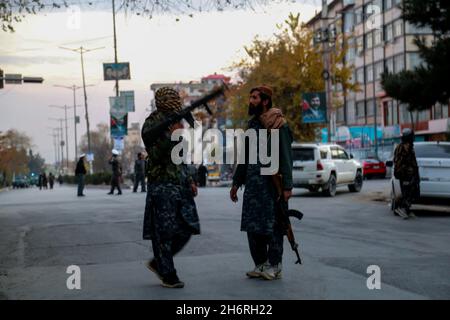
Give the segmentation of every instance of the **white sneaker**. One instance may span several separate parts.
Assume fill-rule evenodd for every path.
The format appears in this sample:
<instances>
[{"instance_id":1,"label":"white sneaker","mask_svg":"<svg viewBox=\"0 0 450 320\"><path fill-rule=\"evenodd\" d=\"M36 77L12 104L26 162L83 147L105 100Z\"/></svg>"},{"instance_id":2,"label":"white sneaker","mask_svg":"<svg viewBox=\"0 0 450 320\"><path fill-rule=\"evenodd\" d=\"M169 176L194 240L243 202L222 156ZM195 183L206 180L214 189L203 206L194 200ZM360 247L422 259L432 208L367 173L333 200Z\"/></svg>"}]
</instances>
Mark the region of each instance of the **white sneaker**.
<instances>
[{"instance_id":1,"label":"white sneaker","mask_svg":"<svg viewBox=\"0 0 450 320\"><path fill-rule=\"evenodd\" d=\"M281 264L280 264L273 266L271 265L264 269L264 270L262 273L262 277L267 280L272 280L281 279L282 275L282 269Z\"/></svg>"},{"instance_id":2,"label":"white sneaker","mask_svg":"<svg viewBox=\"0 0 450 320\"><path fill-rule=\"evenodd\" d=\"M408 219L408 216L406 212L403 208L398 208L396 209L395 210L395 211L398 215L404 219Z\"/></svg>"},{"instance_id":3,"label":"white sneaker","mask_svg":"<svg viewBox=\"0 0 450 320\"><path fill-rule=\"evenodd\" d=\"M264 271L269 265L268 262L265 262L265 263L258 265L252 270L246 273L246 275L250 278L261 278Z\"/></svg>"}]
</instances>

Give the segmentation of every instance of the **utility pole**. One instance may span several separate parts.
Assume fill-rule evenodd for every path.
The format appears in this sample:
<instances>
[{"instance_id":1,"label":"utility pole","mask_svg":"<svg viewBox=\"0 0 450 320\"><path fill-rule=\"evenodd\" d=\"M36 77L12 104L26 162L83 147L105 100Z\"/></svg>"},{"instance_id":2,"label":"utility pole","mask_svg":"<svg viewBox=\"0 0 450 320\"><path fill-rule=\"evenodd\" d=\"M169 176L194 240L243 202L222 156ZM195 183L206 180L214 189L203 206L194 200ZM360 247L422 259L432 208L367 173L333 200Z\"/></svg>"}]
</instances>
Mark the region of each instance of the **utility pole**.
<instances>
[{"instance_id":1,"label":"utility pole","mask_svg":"<svg viewBox=\"0 0 450 320\"><path fill-rule=\"evenodd\" d=\"M321 25L322 30L321 31L321 39L323 44L323 48L324 54L323 53L324 65L324 71L323 76L324 74L326 96L327 112L327 138L328 142L331 142L331 112L330 103L331 103L329 94L331 90L330 89L329 78L330 74L329 69L329 34L328 21L327 23L328 17L328 9L327 0L322 0Z\"/></svg>"},{"instance_id":2,"label":"utility pole","mask_svg":"<svg viewBox=\"0 0 450 320\"><path fill-rule=\"evenodd\" d=\"M114 42L114 50L115 64L119 63L118 62L117 51L117 40L116 31L115 12L115 0L112 0L113 21ZM115 85L116 93L116 97L120 96L119 95L119 81L116 76Z\"/></svg>"},{"instance_id":3,"label":"utility pole","mask_svg":"<svg viewBox=\"0 0 450 320\"><path fill-rule=\"evenodd\" d=\"M64 158L63 148L65 143L65 142L63 139L63 123L64 119L62 118L49 118L49 120L59 121L60 123L60 128L57 129L61 132L60 141L60 143L59 144L61 148L61 169L63 168Z\"/></svg>"},{"instance_id":4,"label":"utility pole","mask_svg":"<svg viewBox=\"0 0 450 320\"><path fill-rule=\"evenodd\" d=\"M85 114L87 130L88 146L88 152L91 153L91 146L90 131L89 122L88 107L87 100L86 87L85 80L84 63L83 54L89 52L100 49L104 48L105 47L101 47L92 49L86 49L81 46L80 48L74 49L73 49L62 47L59 48L75 52L80 53L81 59L82 77L84 96ZM92 175L93 171L91 160L90 163L90 172Z\"/></svg>"},{"instance_id":5,"label":"utility pole","mask_svg":"<svg viewBox=\"0 0 450 320\"><path fill-rule=\"evenodd\" d=\"M57 87L69 89L73 91L73 107L72 107L74 111L74 134L75 140L74 138L75 144L75 161L79 160L78 159L78 153L77 134L77 114L76 109L77 107L81 107L81 105L76 105L76 90L80 89L83 87L74 85L70 86L58 85L54 85L54 87ZM93 85L86 85L86 87L91 87L95 85Z\"/></svg>"},{"instance_id":6,"label":"utility pole","mask_svg":"<svg viewBox=\"0 0 450 320\"><path fill-rule=\"evenodd\" d=\"M48 107L63 109L65 113L65 115L64 119L65 123L66 147L66 167L69 168L69 156L68 129L68 124L67 120L69 119L67 116L67 109L71 108L66 105L62 106L55 105L51 105ZM75 104L74 108L75 110L77 106Z\"/></svg>"}]
</instances>

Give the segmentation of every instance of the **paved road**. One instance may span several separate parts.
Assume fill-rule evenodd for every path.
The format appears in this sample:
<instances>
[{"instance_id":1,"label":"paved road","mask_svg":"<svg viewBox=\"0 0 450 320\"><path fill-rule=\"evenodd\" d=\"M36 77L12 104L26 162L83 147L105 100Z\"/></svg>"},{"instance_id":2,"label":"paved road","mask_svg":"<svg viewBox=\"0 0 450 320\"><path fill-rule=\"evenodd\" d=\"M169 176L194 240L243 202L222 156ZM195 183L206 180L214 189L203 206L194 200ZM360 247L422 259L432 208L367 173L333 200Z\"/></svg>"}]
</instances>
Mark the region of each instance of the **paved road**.
<instances>
[{"instance_id":1,"label":"paved road","mask_svg":"<svg viewBox=\"0 0 450 320\"><path fill-rule=\"evenodd\" d=\"M125 190L122 196L108 196L103 189L86 189L86 198L77 198L75 188L66 186L44 191L33 189L0 192L0 298L7 299L280 299L450 299L450 214L432 214L420 211L418 219L404 221L390 214L386 200L388 180L366 181L363 190L360 194L349 193L345 187L333 198L327 198L298 189L290 205L306 213L302 223L294 222L294 231L301 245L303 266L294 265L294 257L286 240L282 280L270 282L245 278L245 273L252 265L245 234L239 231L241 202L234 204L228 200L228 188L201 188L197 201L201 220L202 234L194 237L175 260L180 277L186 284L185 289L175 290L162 288L158 279L144 267L145 260L150 257L150 243L141 239L142 223L145 195ZM77 264L81 269L81 290L68 290L66 267ZM368 265L378 265L381 271L381 290L369 290L366 285Z\"/></svg>"}]
</instances>

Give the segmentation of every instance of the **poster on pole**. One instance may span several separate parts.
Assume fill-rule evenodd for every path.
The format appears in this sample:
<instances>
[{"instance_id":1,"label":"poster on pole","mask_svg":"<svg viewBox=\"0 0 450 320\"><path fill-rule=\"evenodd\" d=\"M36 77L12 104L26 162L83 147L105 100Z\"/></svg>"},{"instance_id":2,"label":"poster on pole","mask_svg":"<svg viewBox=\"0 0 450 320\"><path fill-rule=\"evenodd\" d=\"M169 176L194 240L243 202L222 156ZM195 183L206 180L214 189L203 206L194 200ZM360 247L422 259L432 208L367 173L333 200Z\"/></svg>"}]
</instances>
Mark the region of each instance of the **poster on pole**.
<instances>
[{"instance_id":1,"label":"poster on pole","mask_svg":"<svg viewBox=\"0 0 450 320\"><path fill-rule=\"evenodd\" d=\"M134 112L135 110L135 104L134 95L134 91L120 91L120 96L125 98L125 106L128 112Z\"/></svg>"},{"instance_id":2,"label":"poster on pole","mask_svg":"<svg viewBox=\"0 0 450 320\"><path fill-rule=\"evenodd\" d=\"M118 97L109 97L110 107L110 113L115 116L119 118L122 118L128 112L126 104L126 97L124 96L120 96Z\"/></svg>"},{"instance_id":3,"label":"poster on pole","mask_svg":"<svg viewBox=\"0 0 450 320\"><path fill-rule=\"evenodd\" d=\"M113 138L114 144L114 149L115 149L120 152L121 154L124 148L124 137L122 136L118 136Z\"/></svg>"},{"instance_id":4,"label":"poster on pole","mask_svg":"<svg viewBox=\"0 0 450 320\"><path fill-rule=\"evenodd\" d=\"M111 137L115 138L118 137L122 137L127 135L128 120L128 116L127 114L122 117L118 117L112 114L110 116L110 125Z\"/></svg>"},{"instance_id":5,"label":"poster on pole","mask_svg":"<svg viewBox=\"0 0 450 320\"><path fill-rule=\"evenodd\" d=\"M105 81L116 80L129 80L130 78L130 66L129 62L124 62L126 63L103 63L103 67L104 79Z\"/></svg>"},{"instance_id":6,"label":"poster on pole","mask_svg":"<svg viewBox=\"0 0 450 320\"><path fill-rule=\"evenodd\" d=\"M301 105L302 111L302 123L327 123L327 108L326 97L325 92L313 92L311 93L304 93L302 96L302 101Z\"/></svg>"}]
</instances>

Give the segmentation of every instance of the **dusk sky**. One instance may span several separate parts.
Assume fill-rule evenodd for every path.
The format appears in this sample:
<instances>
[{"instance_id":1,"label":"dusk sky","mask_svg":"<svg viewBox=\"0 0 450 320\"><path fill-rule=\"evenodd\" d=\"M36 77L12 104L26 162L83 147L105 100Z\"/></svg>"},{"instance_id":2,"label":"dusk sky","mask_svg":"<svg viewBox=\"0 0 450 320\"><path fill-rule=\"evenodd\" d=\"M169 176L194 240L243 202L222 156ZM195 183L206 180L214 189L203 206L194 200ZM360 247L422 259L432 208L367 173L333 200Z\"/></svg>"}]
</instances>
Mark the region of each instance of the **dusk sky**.
<instances>
[{"instance_id":1,"label":"dusk sky","mask_svg":"<svg viewBox=\"0 0 450 320\"><path fill-rule=\"evenodd\" d=\"M0 67L7 74L19 73L25 76L42 76L45 80L43 84L6 85L0 92L0 132L14 127L32 137L35 152L39 152L49 164L54 162L54 147L50 127L57 127L60 123L48 119L63 117L65 112L48 105L73 105L72 90L54 87L54 85L82 85L80 55L57 47L76 48L82 46L88 49L105 47L85 54L86 83L95 86L87 88L89 113L91 129L95 129L97 123L109 123L109 96L115 96L113 81L103 81L102 62L114 62L112 17L111 9L81 11L79 29L68 24L70 14L64 10L26 17L24 21L15 25L16 33L0 32ZM157 16L151 20L134 15L125 15L121 12L116 16L119 62L130 62L131 80L120 81L120 90L135 90L136 112L129 114L129 125L134 122L143 122L147 114L151 98L150 84L158 82L199 81L201 77L217 72L232 76L227 67L244 55L244 45L248 45L256 35L262 38L269 38L276 30L276 24L284 21L290 12L300 13L302 21L309 20L320 7L320 0L312 0L272 5L264 9L200 13L191 18L182 16L178 23L172 15ZM78 142L86 130L84 106L76 110L82 121L78 126ZM69 120L69 158L74 159L73 120ZM83 105L83 91L77 90L77 104ZM73 117L73 110L69 109L69 117Z\"/></svg>"}]
</instances>

